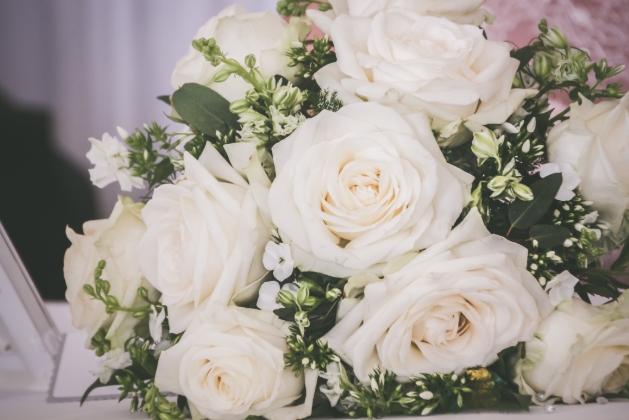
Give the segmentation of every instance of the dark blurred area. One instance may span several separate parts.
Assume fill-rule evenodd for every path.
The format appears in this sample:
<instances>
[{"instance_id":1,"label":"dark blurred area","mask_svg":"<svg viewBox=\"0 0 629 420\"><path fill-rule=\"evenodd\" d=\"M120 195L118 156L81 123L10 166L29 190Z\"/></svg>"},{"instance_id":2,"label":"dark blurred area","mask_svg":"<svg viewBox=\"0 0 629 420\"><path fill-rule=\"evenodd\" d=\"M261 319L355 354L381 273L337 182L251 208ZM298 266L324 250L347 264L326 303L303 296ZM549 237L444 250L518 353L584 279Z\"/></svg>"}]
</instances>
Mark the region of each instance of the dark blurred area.
<instances>
[{"instance_id":1,"label":"dark blurred area","mask_svg":"<svg viewBox=\"0 0 629 420\"><path fill-rule=\"evenodd\" d=\"M65 235L65 226L81 231L82 222L96 218L94 201L91 185L85 173L75 168L54 151L50 116L43 111L17 107L0 91L0 126L2 130L0 161L0 220L44 299L64 299L65 285L63 274L63 257L66 249L70 244Z\"/></svg>"}]
</instances>

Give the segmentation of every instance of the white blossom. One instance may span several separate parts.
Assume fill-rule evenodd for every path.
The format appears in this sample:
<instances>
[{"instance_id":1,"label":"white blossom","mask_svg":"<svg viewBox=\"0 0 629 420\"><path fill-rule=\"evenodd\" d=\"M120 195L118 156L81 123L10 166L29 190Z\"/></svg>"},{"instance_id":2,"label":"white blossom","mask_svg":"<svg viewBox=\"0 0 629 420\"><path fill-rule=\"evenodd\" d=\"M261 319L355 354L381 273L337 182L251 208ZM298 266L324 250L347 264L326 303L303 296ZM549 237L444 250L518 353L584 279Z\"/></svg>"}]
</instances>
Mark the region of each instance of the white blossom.
<instances>
[{"instance_id":1,"label":"white blossom","mask_svg":"<svg viewBox=\"0 0 629 420\"><path fill-rule=\"evenodd\" d=\"M343 392L341 385L341 371L340 364L336 362L332 362L327 365L325 373L320 371L319 376L322 378L327 380L326 384L321 386L319 389L328 399L332 407L336 406Z\"/></svg>"},{"instance_id":2,"label":"white blossom","mask_svg":"<svg viewBox=\"0 0 629 420\"><path fill-rule=\"evenodd\" d=\"M266 245L263 260L263 264L266 269L272 271L275 278L280 281L287 279L292 274L294 267L294 262L291 255L290 245L284 244L277 244L271 241Z\"/></svg>"},{"instance_id":3,"label":"white blossom","mask_svg":"<svg viewBox=\"0 0 629 420\"><path fill-rule=\"evenodd\" d=\"M270 281L262 284L258 296L257 307L262 310L271 311L284 307L277 302L277 297L280 291L281 290L290 291L296 298L299 287L294 283L289 283L284 285L280 288L279 282L274 281Z\"/></svg>"},{"instance_id":4,"label":"white blossom","mask_svg":"<svg viewBox=\"0 0 629 420\"><path fill-rule=\"evenodd\" d=\"M555 163L548 163L540 167L540 176L544 178L552 174L561 173L563 178L562 184L555 198L557 201L568 201L575 197L574 190L578 187L581 182L581 178L574 169L571 164L563 162L559 162Z\"/></svg>"},{"instance_id":5,"label":"white blossom","mask_svg":"<svg viewBox=\"0 0 629 420\"><path fill-rule=\"evenodd\" d=\"M118 348L112 350L106 354L104 356L99 362L96 368L91 372L97 376L102 384L107 384L111 378L112 375L115 370L126 368L132 364L131 358L129 353L124 351L123 349Z\"/></svg>"},{"instance_id":6,"label":"white blossom","mask_svg":"<svg viewBox=\"0 0 629 420\"><path fill-rule=\"evenodd\" d=\"M149 316L149 324L150 334L156 344L162 342L162 323L164 322L166 314L163 308L158 312L154 306L151 307L151 312Z\"/></svg>"},{"instance_id":7,"label":"white blossom","mask_svg":"<svg viewBox=\"0 0 629 420\"><path fill-rule=\"evenodd\" d=\"M145 187L141 178L133 176L129 167L129 163L128 151L122 142L115 137L105 133L101 140L93 138L88 139L92 145L92 147L86 156L95 167L89 170L91 182L97 187L102 188L116 181L120 182L120 186L123 191L131 191L134 187L139 189Z\"/></svg>"},{"instance_id":8,"label":"white blossom","mask_svg":"<svg viewBox=\"0 0 629 420\"><path fill-rule=\"evenodd\" d=\"M550 300L552 305L555 306L559 305L563 301L572 298L575 286L578 284L579 280L568 271L564 271L546 285L546 291L550 291Z\"/></svg>"}]
</instances>

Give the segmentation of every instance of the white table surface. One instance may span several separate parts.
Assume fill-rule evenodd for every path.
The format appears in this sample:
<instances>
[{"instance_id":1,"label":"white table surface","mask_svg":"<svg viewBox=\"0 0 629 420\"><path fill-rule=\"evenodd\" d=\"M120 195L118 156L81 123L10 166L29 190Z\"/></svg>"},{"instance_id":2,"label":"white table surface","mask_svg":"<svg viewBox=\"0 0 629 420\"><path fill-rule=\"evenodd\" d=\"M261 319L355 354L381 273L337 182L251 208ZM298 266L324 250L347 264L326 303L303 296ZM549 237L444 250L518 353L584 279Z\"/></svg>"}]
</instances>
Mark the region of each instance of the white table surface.
<instances>
[{"instance_id":1,"label":"white table surface","mask_svg":"<svg viewBox=\"0 0 629 420\"><path fill-rule=\"evenodd\" d=\"M124 401L119 404L115 400L101 401L88 401L81 408L77 402L63 403L46 403L46 393L5 393L0 395L0 420L135 420L148 418L142 413L132 413L128 411L129 401ZM533 407L530 413L513 414L491 413L470 413L455 415L440 415L433 418L437 420L524 420L545 418L549 420L629 420L629 402L621 401L612 401L605 405L595 404L588 404L584 406L577 406L557 405L555 412L551 414L547 413L540 407ZM47 305L61 333L72 332L68 307L63 304L53 303Z\"/></svg>"}]
</instances>

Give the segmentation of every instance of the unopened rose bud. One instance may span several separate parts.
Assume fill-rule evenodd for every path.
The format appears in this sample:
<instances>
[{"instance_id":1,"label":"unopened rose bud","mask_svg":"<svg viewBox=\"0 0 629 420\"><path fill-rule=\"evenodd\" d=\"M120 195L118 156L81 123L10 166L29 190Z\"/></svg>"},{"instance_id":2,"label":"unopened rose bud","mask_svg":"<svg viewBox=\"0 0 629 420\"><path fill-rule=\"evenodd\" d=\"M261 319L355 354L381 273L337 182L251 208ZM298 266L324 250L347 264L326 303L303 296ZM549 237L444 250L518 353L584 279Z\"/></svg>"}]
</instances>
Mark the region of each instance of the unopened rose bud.
<instances>
[{"instance_id":1,"label":"unopened rose bud","mask_svg":"<svg viewBox=\"0 0 629 420\"><path fill-rule=\"evenodd\" d=\"M332 289L331 289L326 292L326 298L327 300L332 302L336 300L342 295L342 291L336 288Z\"/></svg>"}]
</instances>

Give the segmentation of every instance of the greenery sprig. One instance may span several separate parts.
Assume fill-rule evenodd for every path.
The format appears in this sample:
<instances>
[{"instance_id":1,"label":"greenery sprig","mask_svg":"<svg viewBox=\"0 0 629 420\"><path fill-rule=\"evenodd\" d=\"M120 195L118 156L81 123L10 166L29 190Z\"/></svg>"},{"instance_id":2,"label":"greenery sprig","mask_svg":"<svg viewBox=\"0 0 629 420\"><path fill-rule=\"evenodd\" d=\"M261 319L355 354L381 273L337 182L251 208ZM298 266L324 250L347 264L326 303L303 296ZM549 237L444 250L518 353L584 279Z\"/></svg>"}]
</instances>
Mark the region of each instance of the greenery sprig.
<instances>
[{"instance_id":1,"label":"greenery sprig","mask_svg":"<svg viewBox=\"0 0 629 420\"><path fill-rule=\"evenodd\" d=\"M341 406L345 408L345 414L354 417L380 418L391 415L427 415L437 413L453 413L472 408L522 410L527 410L530 400L524 399L520 401L509 392L505 382L495 373L485 368L475 368L466 370L462 375L451 373L426 374L410 378L410 382L399 382L395 374L376 368L369 376L369 385L364 385L357 380L342 366L340 378L340 387L344 392L341 398Z\"/></svg>"},{"instance_id":2,"label":"greenery sprig","mask_svg":"<svg viewBox=\"0 0 629 420\"><path fill-rule=\"evenodd\" d=\"M132 308L121 306L118 300L115 296L109 294L111 287L110 282L101 278L103 271L106 266L106 260L100 260L94 272L94 286L88 284L84 284L83 291L94 299L102 302L105 306L106 313L110 315L119 311L132 313L133 317L138 319L145 318L150 313L151 305L161 305L157 302L150 302L148 305L136 308ZM138 289L138 295L148 300L148 292L143 288Z\"/></svg>"},{"instance_id":3,"label":"greenery sprig","mask_svg":"<svg viewBox=\"0 0 629 420\"><path fill-rule=\"evenodd\" d=\"M311 79L317 71L326 66L337 61L336 54L333 49L334 45L329 39L328 34L321 38L315 36L313 40L306 40L299 46L292 47L286 54L291 60L288 65L290 67L302 66L297 72L295 76L305 79Z\"/></svg>"},{"instance_id":4,"label":"greenery sprig","mask_svg":"<svg viewBox=\"0 0 629 420\"><path fill-rule=\"evenodd\" d=\"M332 5L326 1L318 0L280 0L277 5L277 12L284 16L302 16L305 14L306 10L311 4L315 4L318 6L318 10L323 11L327 11L332 9Z\"/></svg>"}]
</instances>

